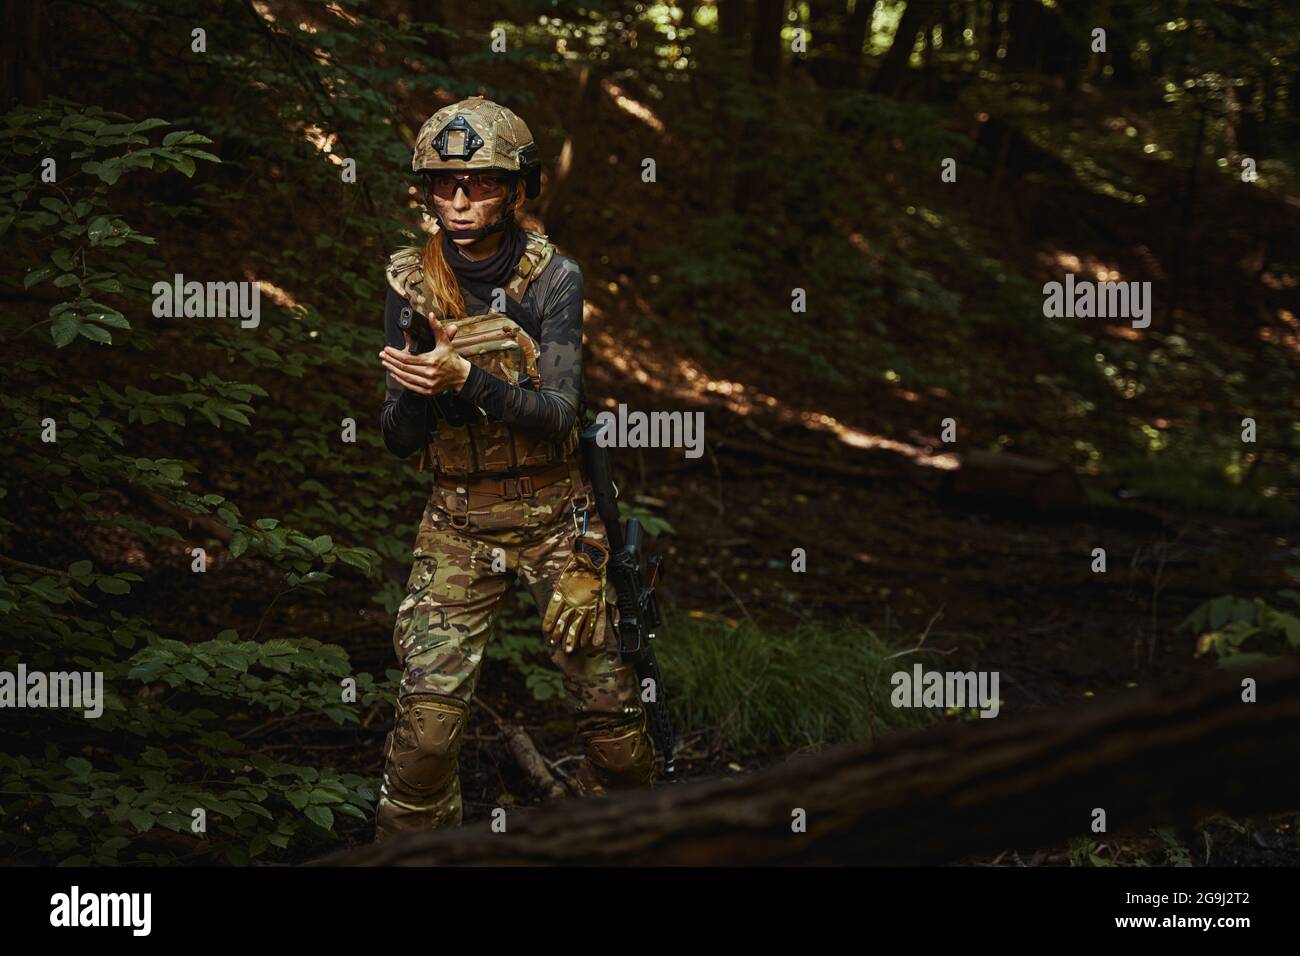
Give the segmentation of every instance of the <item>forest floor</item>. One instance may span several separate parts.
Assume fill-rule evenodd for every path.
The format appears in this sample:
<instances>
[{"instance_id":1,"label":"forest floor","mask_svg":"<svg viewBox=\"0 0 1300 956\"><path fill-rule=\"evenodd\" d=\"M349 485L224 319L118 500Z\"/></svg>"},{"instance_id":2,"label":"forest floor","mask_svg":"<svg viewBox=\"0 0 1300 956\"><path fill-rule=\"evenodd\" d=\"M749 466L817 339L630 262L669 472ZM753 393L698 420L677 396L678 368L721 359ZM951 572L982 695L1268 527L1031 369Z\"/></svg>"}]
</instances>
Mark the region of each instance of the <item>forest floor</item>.
<instances>
[{"instance_id":1,"label":"forest floor","mask_svg":"<svg viewBox=\"0 0 1300 956\"><path fill-rule=\"evenodd\" d=\"M739 433L751 448L750 429L710 418L717 471L670 460L650 463L639 491L666 501L663 512L678 530L667 550L670 570L662 586L669 606L706 609L731 619L752 613L769 623L850 618L907 647L924 637L928 666L999 671L1004 719L1044 707L1088 707L1090 701L1215 665L1193 656L1193 637L1173 633L1178 621L1209 596L1259 592L1261 562L1296 561L1296 554L1263 522L1141 508L1051 519L947 505L914 479L915 465L857 452L839 454L883 475L868 482L807 470L791 482L791 472L730 453L724 435ZM540 798L508 753L501 732L485 710L477 707L461 760L466 822L486 819L493 807L534 804ZM494 711L525 726L548 760L569 764L581 755L580 745L560 707L536 703L515 670L489 658L477 693ZM336 599L327 606L286 608L285 626L325 638L334 627L358 670L376 673L393 666L390 622L377 611L353 611L349 626ZM381 771L380 749L392 715L386 707L361 726L277 735L286 759L312 759L377 776ZM1300 865L1289 816L1212 823L1211 863L1219 865ZM783 754L730 754L707 735L689 740L677 759L682 780L752 771L785 758ZM1009 847L1007 853L970 862L1010 865L1065 863L1071 858L1065 847L1021 854ZM1104 577L1089 571L1091 548L1104 547L1115 563ZM341 823L347 842L367 842L370 824ZM796 575L788 567L793 547L807 548L808 572ZM774 440L807 445L812 436L771 426ZM1204 836L1186 833L1181 843L1204 863ZM1161 839L1123 841L1131 855L1133 841L1163 852ZM1120 851L1114 846L1096 851L1103 861Z\"/></svg>"}]
</instances>

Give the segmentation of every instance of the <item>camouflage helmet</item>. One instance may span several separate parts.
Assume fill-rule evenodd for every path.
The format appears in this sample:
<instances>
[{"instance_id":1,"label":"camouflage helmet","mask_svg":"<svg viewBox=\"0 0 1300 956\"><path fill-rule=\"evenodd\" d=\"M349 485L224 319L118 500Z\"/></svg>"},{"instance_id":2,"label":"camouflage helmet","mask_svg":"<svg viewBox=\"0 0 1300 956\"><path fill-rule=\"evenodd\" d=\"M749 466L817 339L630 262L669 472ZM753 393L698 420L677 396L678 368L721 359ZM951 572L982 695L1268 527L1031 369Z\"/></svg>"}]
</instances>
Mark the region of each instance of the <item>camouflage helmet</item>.
<instances>
[{"instance_id":1,"label":"camouflage helmet","mask_svg":"<svg viewBox=\"0 0 1300 956\"><path fill-rule=\"evenodd\" d=\"M440 109L423 124L417 136L413 155L412 170L420 174L447 171L499 170L515 174L524 180L526 198L536 198L540 191L540 168L539 151L527 126L513 111L481 96L474 96Z\"/></svg>"}]
</instances>

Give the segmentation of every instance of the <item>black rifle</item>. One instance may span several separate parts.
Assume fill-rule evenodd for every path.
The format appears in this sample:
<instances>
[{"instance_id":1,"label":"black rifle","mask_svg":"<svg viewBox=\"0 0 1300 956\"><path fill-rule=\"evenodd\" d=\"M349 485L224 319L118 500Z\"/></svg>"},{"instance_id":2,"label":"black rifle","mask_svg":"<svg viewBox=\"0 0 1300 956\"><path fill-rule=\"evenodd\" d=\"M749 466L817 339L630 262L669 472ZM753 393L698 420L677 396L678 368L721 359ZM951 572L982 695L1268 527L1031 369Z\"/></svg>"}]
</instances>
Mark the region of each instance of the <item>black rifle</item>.
<instances>
[{"instance_id":1,"label":"black rifle","mask_svg":"<svg viewBox=\"0 0 1300 956\"><path fill-rule=\"evenodd\" d=\"M607 449L595 440L603 425L594 424L581 431L581 447L587 476L591 483L597 511L603 521L610 548L608 574L614 585L617 600L618 620L616 631L620 656L632 663L640 684L650 680L653 700L647 704L651 735L662 758L664 777L671 779L675 776L675 740L664 688L652 643L661 620L655 590L663 569L663 558L657 555L647 557L644 577L642 572L643 540L644 532L637 517L628 518L625 529L620 520Z\"/></svg>"}]
</instances>

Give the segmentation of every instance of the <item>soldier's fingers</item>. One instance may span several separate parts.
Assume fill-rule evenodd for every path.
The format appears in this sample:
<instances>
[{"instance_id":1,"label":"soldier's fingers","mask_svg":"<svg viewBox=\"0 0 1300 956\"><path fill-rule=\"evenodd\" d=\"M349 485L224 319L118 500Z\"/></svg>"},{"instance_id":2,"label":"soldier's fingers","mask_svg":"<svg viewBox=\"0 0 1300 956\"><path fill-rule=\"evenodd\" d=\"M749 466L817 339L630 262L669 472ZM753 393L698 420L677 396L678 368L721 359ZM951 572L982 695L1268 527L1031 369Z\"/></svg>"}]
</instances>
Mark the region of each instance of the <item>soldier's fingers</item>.
<instances>
[{"instance_id":1,"label":"soldier's fingers","mask_svg":"<svg viewBox=\"0 0 1300 956\"><path fill-rule=\"evenodd\" d=\"M576 648L580 649L591 645L591 615L584 611L580 611L574 627L576 634L575 642Z\"/></svg>"},{"instance_id":2,"label":"soldier's fingers","mask_svg":"<svg viewBox=\"0 0 1300 956\"><path fill-rule=\"evenodd\" d=\"M414 367L407 363L402 362L396 359L390 354L381 356L381 362L386 368L395 374L400 374L412 378L419 378L425 371L419 367Z\"/></svg>"},{"instance_id":3,"label":"soldier's fingers","mask_svg":"<svg viewBox=\"0 0 1300 956\"><path fill-rule=\"evenodd\" d=\"M435 343L440 344L450 341L447 330L434 315L427 316L429 326L434 335Z\"/></svg>"},{"instance_id":4,"label":"soldier's fingers","mask_svg":"<svg viewBox=\"0 0 1300 956\"><path fill-rule=\"evenodd\" d=\"M432 362L432 357L428 353L419 355L412 354L400 351L390 351L385 354L388 360L412 374L422 374Z\"/></svg>"},{"instance_id":5,"label":"soldier's fingers","mask_svg":"<svg viewBox=\"0 0 1300 956\"><path fill-rule=\"evenodd\" d=\"M395 374L399 373L403 375L409 380L416 382L426 389L441 390L443 377L430 364L422 363L404 363L397 359L391 359L391 365L388 361L384 364Z\"/></svg>"},{"instance_id":6,"label":"soldier's fingers","mask_svg":"<svg viewBox=\"0 0 1300 956\"><path fill-rule=\"evenodd\" d=\"M446 334L446 338L448 343L452 342L456 336L459 330L456 324L452 323L447 325L445 328Z\"/></svg>"},{"instance_id":7,"label":"soldier's fingers","mask_svg":"<svg viewBox=\"0 0 1300 956\"><path fill-rule=\"evenodd\" d=\"M393 365L385 362L386 367L395 380L405 388L426 396L434 394L433 390L425 379L414 376Z\"/></svg>"},{"instance_id":8,"label":"soldier's fingers","mask_svg":"<svg viewBox=\"0 0 1300 956\"><path fill-rule=\"evenodd\" d=\"M405 350L408 352L412 352L412 341L409 332L403 330L403 334L405 342Z\"/></svg>"}]
</instances>

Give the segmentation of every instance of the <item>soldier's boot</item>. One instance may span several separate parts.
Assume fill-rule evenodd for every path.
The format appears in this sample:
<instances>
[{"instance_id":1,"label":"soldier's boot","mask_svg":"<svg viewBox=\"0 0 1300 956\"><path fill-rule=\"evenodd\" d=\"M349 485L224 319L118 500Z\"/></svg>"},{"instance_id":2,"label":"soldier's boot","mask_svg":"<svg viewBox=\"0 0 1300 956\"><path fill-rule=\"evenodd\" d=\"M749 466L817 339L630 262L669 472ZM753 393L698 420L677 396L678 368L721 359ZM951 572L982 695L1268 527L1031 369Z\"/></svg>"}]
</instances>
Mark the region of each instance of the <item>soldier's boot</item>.
<instances>
[{"instance_id":1,"label":"soldier's boot","mask_svg":"<svg viewBox=\"0 0 1300 956\"><path fill-rule=\"evenodd\" d=\"M394 729L388 736L385 748L386 765L376 817L375 841L380 842L397 832L431 830L441 827L459 825L463 817L458 769L458 756L468 715L468 706L456 698L430 693L416 693L400 697L397 703Z\"/></svg>"},{"instance_id":2,"label":"soldier's boot","mask_svg":"<svg viewBox=\"0 0 1300 956\"><path fill-rule=\"evenodd\" d=\"M584 794L598 796L612 790L648 788L652 783L655 767L655 755L652 741L647 729L647 717L643 711L632 719L620 718L616 721L602 720L596 728L583 730L585 758L576 775Z\"/></svg>"}]
</instances>

